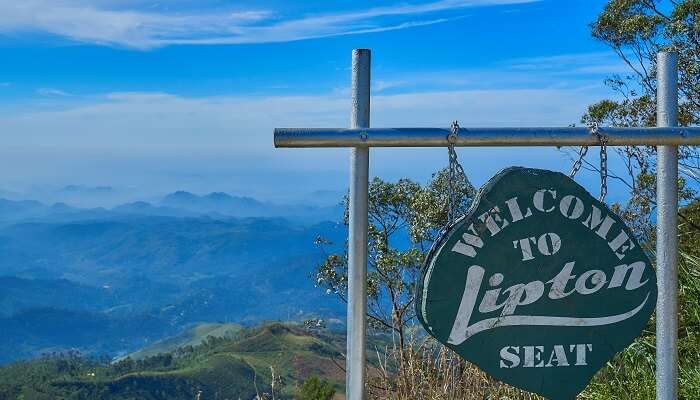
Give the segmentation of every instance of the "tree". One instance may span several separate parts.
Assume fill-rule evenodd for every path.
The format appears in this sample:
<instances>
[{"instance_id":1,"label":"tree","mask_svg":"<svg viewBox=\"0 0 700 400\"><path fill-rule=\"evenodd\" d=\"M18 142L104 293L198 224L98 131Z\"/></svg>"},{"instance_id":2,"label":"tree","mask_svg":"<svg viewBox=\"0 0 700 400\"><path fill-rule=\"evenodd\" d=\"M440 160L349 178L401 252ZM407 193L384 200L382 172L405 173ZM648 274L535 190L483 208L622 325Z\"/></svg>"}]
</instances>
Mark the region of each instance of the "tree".
<instances>
[{"instance_id":1,"label":"tree","mask_svg":"<svg viewBox=\"0 0 700 400\"><path fill-rule=\"evenodd\" d=\"M700 18L700 0L611 0L597 19L591 26L593 36L610 46L630 68L631 73L626 76L615 76L609 79L607 83L624 98L620 101L604 101L592 106L587 117L606 121L619 126L655 126L656 54L660 51L676 51L679 56L679 90L681 95L679 121L682 126L697 124L700 120Z\"/></svg>"},{"instance_id":2,"label":"tree","mask_svg":"<svg viewBox=\"0 0 700 400\"><path fill-rule=\"evenodd\" d=\"M612 48L615 52L630 68L630 74L612 76L606 82L618 96L619 100L603 100L590 106L582 119L581 123L628 127L656 126L656 54L660 51L676 51L679 57L679 125L684 126L698 124L700 120L700 0L610 0L591 27L592 35ZM644 240L650 243L653 236L651 216L655 206L656 182L655 178L656 154L655 147L626 146L615 149L625 164L625 171L609 171L610 177L623 183L630 189L630 200L625 206L615 205L619 214L630 222L636 233ZM688 202L694 199L696 195L689 184L700 184L700 154L695 147L681 147L680 152L680 170L679 193L681 201ZM590 162L588 168L598 170ZM686 216L681 212L680 217L687 221Z\"/></svg>"},{"instance_id":3,"label":"tree","mask_svg":"<svg viewBox=\"0 0 700 400\"><path fill-rule=\"evenodd\" d=\"M372 179L369 189L368 274L367 280L368 296L368 317L372 328L397 334L400 349L406 346L406 329L415 319L414 306L414 285L425 257L431 245L448 221L449 186L447 169L434 174L425 186L405 178L391 184L379 178ZM324 262L317 266L315 277L316 283L330 294L334 294L347 302L347 245L342 253L335 252L328 254ZM465 210L475 195L474 188L463 175L454 182L457 208ZM322 238L317 238L317 244L325 249L333 244ZM348 206L346 197L344 223L348 225Z\"/></svg>"},{"instance_id":4,"label":"tree","mask_svg":"<svg viewBox=\"0 0 700 400\"><path fill-rule=\"evenodd\" d=\"M679 79L679 122L681 126L697 125L700 121L700 0L610 0L591 28L593 36L610 46L631 70L627 76L612 76L606 82L621 99L603 100L590 106L582 119L583 123L627 127L656 126L656 53L660 51L674 51L678 53ZM692 188L700 185L700 154L695 147L681 147L679 153L679 197L686 206L679 211L680 254L679 261L679 314L680 394L681 398L696 398L700 385L700 371L696 368L699 350L700 314L698 307L700 296L700 251L697 245L700 241L700 200ZM611 177L624 183L631 190L628 204L613 206L620 215L630 222L644 244L652 248L655 240L652 215L656 204L656 147L635 147L629 146L616 149L625 164L625 171L611 171ZM654 328L652 322L636 342L612 362L597 377L587 391L587 398L610 398L622 392L629 398L654 398Z\"/></svg>"},{"instance_id":5,"label":"tree","mask_svg":"<svg viewBox=\"0 0 700 400\"><path fill-rule=\"evenodd\" d=\"M296 400L328 400L332 399L336 392L335 388L328 382L319 378L318 376L311 376L305 380L295 397Z\"/></svg>"},{"instance_id":6,"label":"tree","mask_svg":"<svg viewBox=\"0 0 700 400\"><path fill-rule=\"evenodd\" d=\"M415 283L428 251L448 223L450 196L450 185L447 169L434 174L429 182L423 185L405 178L391 183L375 177L369 187L368 283L368 318L373 329L393 333L393 342L377 353L377 368L367 381L368 399L443 399L488 398L531 399L531 395L498 383L448 349L429 337L409 334L415 322ZM327 253L325 261L318 265L314 276L317 286L347 301L347 246L327 252L334 245L321 237L316 241ZM476 191L465 176L459 176L453 184L457 214L465 212L476 195ZM346 199L345 223L348 224Z\"/></svg>"}]
</instances>

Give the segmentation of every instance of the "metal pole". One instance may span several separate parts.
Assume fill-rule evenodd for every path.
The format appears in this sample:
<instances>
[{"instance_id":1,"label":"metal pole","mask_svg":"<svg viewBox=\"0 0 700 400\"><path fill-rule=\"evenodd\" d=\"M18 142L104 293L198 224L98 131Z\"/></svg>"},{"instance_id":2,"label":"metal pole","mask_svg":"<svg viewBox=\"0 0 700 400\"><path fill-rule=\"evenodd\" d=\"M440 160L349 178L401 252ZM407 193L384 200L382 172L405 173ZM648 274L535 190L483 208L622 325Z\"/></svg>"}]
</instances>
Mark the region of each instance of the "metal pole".
<instances>
[{"instance_id":1,"label":"metal pole","mask_svg":"<svg viewBox=\"0 0 700 400\"><path fill-rule=\"evenodd\" d=\"M351 149L350 162L349 230L348 283L347 351L346 368L346 399L351 400L361 400L365 399L366 327L366 292L368 217L369 147L360 145ZM352 53L352 99L351 128L368 128L370 123L370 74L371 54L369 49L355 49Z\"/></svg>"},{"instance_id":2,"label":"metal pole","mask_svg":"<svg viewBox=\"0 0 700 400\"><path fill-rule=\"evenodd\" d=\"M447 138L451 131L447 126L442 128L378 128L356 129L332 128L278 128L274 130L274 143L276 147L306 147L310 148L329 147L353 147L358 146L381 147L446 147L448 143ZM528 127L476 128L461 128L455 146L593 146L600 144L598 137L591 134L590 128L580 127ZM656 146L663 145L700 145L700 127L644 128L623 128L601 127L598 132L605 136L609 146L638 145Z\"/></svg>"},{"instance_id":3,"label":"metal pole","mask_svg":"<svg viewBox=\"0 0 700 400\"><path fill-rule=\"evenodd\" d=\"M678 174L678 148L674 145L657 146L657 248L656 252L657 264L658 297L656 309L656 386L657 400L676 400L678 393L678 274L677 258L678 252L677 218L678 202L677 190ZM678 122L678 90L677 53L662 52L657 55L657 127L675 127Z\"/></svg>"}]
</instances>

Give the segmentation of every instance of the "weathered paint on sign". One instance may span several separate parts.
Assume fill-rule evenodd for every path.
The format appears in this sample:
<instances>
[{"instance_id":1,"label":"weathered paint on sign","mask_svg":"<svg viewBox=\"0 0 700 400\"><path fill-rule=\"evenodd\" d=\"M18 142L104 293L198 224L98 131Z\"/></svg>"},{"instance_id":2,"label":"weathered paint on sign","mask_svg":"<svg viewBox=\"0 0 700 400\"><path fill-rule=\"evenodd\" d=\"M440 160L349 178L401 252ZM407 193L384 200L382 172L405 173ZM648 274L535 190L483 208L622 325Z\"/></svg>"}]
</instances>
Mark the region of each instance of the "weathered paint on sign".
<instances>
[{"instance_id":1,"label":"weathered paint on sign","mask_svg":"<svg viewBox=\"0 0 700 400\"><path fill-rule=\"evenodd\" d=\"M607 361L633 341L648 321L656 302L656 278L649 259L624 222L605 205L590 195L586 190L564 174L542 170L513 167L500 172L483 187L466 215L454 223L434 245L423 269L418 285L416 306L420 321L431 335L499 380L552 399L573 399Z\"/></svg>"}]
</instances>

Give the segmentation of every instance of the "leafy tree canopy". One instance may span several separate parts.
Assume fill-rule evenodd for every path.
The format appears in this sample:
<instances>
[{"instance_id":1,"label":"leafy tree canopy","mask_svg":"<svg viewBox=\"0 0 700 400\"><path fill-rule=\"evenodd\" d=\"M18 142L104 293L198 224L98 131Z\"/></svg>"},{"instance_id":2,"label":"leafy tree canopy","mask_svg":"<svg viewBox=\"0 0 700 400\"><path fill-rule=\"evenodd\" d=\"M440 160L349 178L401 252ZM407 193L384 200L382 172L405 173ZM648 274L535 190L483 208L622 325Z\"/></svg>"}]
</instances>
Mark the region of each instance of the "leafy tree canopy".
<instances>
[{"instance_id":1,"label":"leafy tree canopy","mask_svg":"<svg viewBox=\"0 0 700 400\"><path fill-rule=\"evenodd\" d=\"M295 397L298 400L328 400L332 399L336 392L336 391L332 384L326 381L321 379L317 376L311 376L305 380Z\"/></svg>"},{"instance_id":2,"label":"leafy tree canopy","mask_svg":"<svg viewBox=\"0 0 700 400\"><path fill-rule=\"evenodd\" d=\"M700 0L610 0L591 27L592 35L606 44L629 66L629 74L612 76L605 82L613 89L614 99L605 99L589 106L581 121L585 124L595 124L622 127L656 126L656 87L657 53L661 51L672 51L678 53L679 77L679 122L680 126L697 125L700 119ZM656 147L626 146L615 150L623 162L624 170L608 171L611 178L623 183L630 191L630 201L624 205L614 205L616 211L628 221L641 239L653 245L652 216L655 208L656 186ZM700 184L700 154L694 146L680 148L680 163L679 196L684 205L697 198L694 189ZM588 170L599 170L591 163L586 163ZM680 212L681 219L688 221L687 216Z\"/></svg>"},{"instance_id":3,"label":"leafy tree canopy","mask_svg":"<svg viewBox=\"0 0 700 400\"><path fill-rule=\"evenodd\" d=\"M395 333L399 336L400 347L404 346L405 331L414 319L414 285L425 257L432 243L447 223L450 188L447 169L435 173L427 184L422 185L409 179L401 179L396 182L388 182L376 177L371 181L369 189L368 270L367 281L368 303L368 316L371 324L374 328ZM332 253L317 267L315 275L316 283L330 294L335 294L347 302L347 247L342 254ZM456 206L464 211L475 195L475 188L462 176L453 181ZM316 243L325 248L331 243L320 237ZM348 224L346 199L345 225Z\"/></svg>"}]
</instances>

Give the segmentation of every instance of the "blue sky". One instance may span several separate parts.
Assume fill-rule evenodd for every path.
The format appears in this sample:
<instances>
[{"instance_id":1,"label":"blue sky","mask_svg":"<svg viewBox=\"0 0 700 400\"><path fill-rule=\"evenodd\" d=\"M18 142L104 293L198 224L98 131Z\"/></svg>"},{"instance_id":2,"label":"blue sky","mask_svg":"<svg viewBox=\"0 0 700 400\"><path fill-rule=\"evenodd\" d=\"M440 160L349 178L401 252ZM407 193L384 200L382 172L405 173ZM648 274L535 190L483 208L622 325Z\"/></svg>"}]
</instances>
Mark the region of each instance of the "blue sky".
<instances>
[{"instance_id":1,"label":"blue sky","mask_svg":"<svg viewBox=\"0 0 700 400\"><path fill-rule=\"evenodd\" d=\"M352 48L364 47L373 49L373 126L446 126L456 118L465 126L553 126L577 123L587 104L613 95L602 83L607 76L627 71L611 50L590 37L589 26L606 2L598 0L574 0L302 1L275 1L175 0L169 1L111 0L0 0L0 188L23 192L66 184L111 185L145 196L181 189L203 192L216 190L280 200L296 198L320 189L343 190L347 185L347 150L277 150L272 147L273 126L347 126L349 115L349 61ZM464 167L476 183L481 183L503 166L518 165L568 170L567 158L554 149L460 149ZM447 162L445 149L385 149L372 151L372 174L392 179L406 175L423 181ZM594 191L596 176L582 176Z\"/></svg>"}]
</instances>

